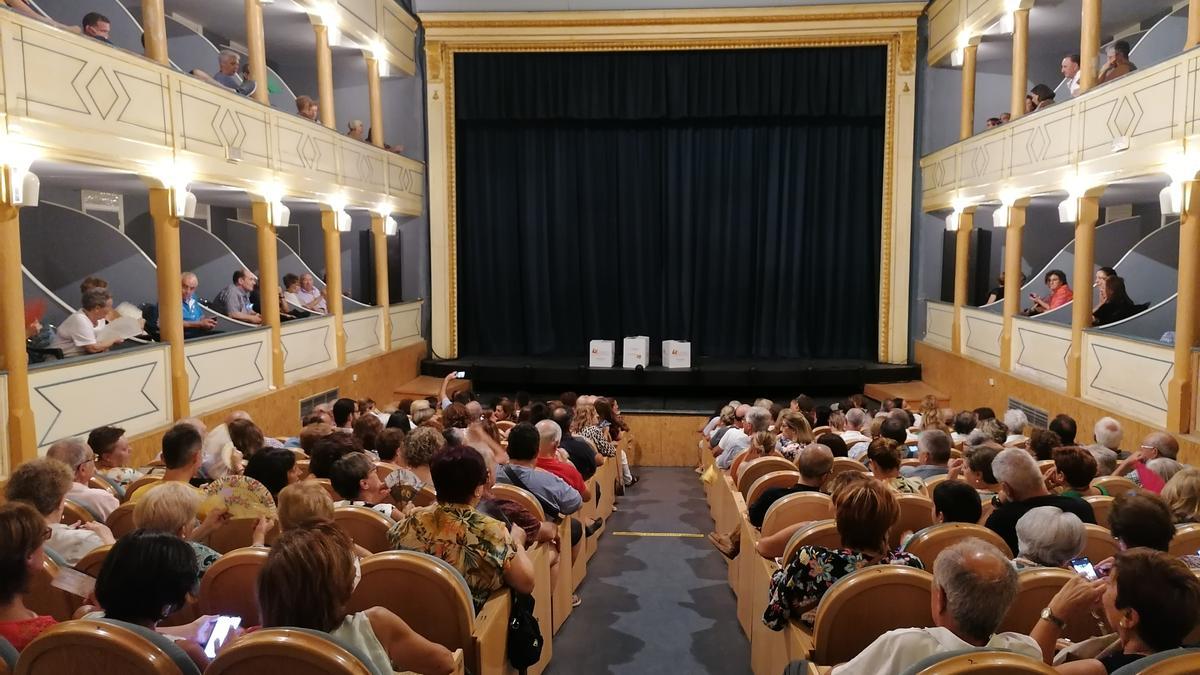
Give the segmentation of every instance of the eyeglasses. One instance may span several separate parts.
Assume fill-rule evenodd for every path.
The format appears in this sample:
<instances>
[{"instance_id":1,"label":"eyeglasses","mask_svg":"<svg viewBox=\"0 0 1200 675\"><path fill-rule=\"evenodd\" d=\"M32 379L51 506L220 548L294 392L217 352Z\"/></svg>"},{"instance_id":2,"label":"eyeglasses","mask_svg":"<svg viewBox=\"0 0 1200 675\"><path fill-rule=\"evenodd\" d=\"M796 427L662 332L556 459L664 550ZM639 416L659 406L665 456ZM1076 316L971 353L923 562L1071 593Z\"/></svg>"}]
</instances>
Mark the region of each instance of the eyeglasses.
<instances>
[{"instance_id":1,"label":"eyeglasses","mask_svg":"<svg viewBox=\"0 0 1200 675\"><path fill-rule=\"evenodd\" d=\"M73 468L77 469L89 463L94 463L96 460L96 456L93 454L91 454Z\"/></svg>"}]
</instances>

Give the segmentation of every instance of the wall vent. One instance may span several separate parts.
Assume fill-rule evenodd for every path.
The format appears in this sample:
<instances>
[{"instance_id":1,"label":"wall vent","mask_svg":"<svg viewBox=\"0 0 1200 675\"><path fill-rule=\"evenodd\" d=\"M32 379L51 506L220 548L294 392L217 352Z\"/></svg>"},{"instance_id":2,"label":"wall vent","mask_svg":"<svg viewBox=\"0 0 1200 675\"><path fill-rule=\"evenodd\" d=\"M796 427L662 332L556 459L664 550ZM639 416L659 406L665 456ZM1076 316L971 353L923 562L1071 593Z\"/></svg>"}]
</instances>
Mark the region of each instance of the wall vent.
<instances>
[{"instance_id":1,"label":"wall vent","mask_svg":"<svg viewBox=\"0 0 1200 675\"><path fill-rule=\"evenodd\" d=\"M1031 426L1044 429L1048 427L1049 418L1048 411L1038 408L1018 399L1012 398L1008 398L1008 409L1017 409L1023 411L1026 415Z\"/></svg>"},{"instance_id":2,"label":"wall vent","mask_svg":"<svg viewBox=\"0 0 1200 675\"><path fill-rule=\"evenodd\" d=\"M305 417L311 414L315 407L322 404L331 404L339 398L339 390L335 388L330 390L316 394L310 397L303 399L299 402L299 416L302 424Z\"/></svg>"}]
</instances>

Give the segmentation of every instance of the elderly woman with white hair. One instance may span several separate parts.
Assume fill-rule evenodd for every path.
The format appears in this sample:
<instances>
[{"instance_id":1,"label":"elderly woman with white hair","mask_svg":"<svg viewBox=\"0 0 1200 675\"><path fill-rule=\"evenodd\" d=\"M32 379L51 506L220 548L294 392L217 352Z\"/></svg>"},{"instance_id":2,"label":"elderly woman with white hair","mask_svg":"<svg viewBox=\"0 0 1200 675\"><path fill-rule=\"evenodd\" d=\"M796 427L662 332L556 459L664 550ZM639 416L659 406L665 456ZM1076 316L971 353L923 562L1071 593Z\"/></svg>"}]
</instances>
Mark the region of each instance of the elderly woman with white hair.
<instances>
[{"instance_id":1,"label":"elderly woman with white hair","mask_svg":"<svg viewBox=\"0 0 1200 675\"><path fill-rule=\"evenodd\" d=\"M1029 424L1027 416L1024 411L1017 409L1010 409L1005 412L1003 421L1009 432L1004 442L1005 446L1012 446L1026 444L1029 439L1024 433Z\"/></svg>"},{"instance_id":2,"label":"elderly woman with white hair","mask_svg":"<svg viewBox=\"0 0 1200 675\"><path fill-rule=\"evenodd\" d=\"M984 525L1002 537L1013 551L1020 550L1016 529L1018 521L1027 513L1038 507L1051 506L1076 515L1085 523L1096 523L1092 506L1080 498L1054 495L1049 492L1036 462L1028 452L1020 448L1009 448L997 454L992 463L992 471L1000 486L1000 491L993 499L994 509Z\"/></svg>"},{"instance_id":3,"label":"elderly woman with white hair","mask_svg":"<svg viewBox=\"0 0 1200 675\"><path fill-rule=\"evenodd\" d=\"M1064 567L1083 551L1086 541L1086 529L1079 517L1051 505L1032 509L1018 520L1016 527L1018 551L1012 563L1018 570L1036 567Z\"/></svg>"}]
</instances>

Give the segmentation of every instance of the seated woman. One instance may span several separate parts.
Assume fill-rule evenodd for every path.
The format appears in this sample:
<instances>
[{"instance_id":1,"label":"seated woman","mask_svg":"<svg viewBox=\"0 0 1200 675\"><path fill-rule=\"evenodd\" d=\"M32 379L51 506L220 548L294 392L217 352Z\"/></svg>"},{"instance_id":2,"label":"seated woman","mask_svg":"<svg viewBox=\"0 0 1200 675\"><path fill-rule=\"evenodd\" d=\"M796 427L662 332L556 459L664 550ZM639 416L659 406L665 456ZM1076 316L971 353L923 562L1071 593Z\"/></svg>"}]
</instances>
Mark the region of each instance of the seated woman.
<instances>
[{"instance_id":1,"label":"seated woman","mask_svg":"<svg viewBox=\"0 0 1200 675\"><path fill-rule=\"evenodd\" d=\"M268 447L261 450L253 455L247 463L243 474L260 482L265 486L278 503L279 491L287 486L298 481L300 477L300 467L296 464L295 453L289 449Z\"/></svg>"},{"instance_id":2,"label":"seated woman","mask_svg":"<svg viewBox=\"0 0 1200 675\"><path fill-rule=\"evenodd\" d=\"M1004 447L991 442L986 442L966 449L962 459L952 459L949 465L948 478L952 480L961 476L963 480L974 488L981 499L994 497L1000 490L999 482L992 471L992 463L998 453L1002 451Z\"/></svg>"},{"instance_id":3,"label":"seated woman","mask_svg":"<svg viewBox=\"0 0 1200 675\"><path fill-rule=\"evenodd\" d=\"M1030 433L1029 450L1036 461L1044 461L1053 459L1053 452L1055 449L1063 446L1062 440L1056 432L1046 429L1034 428Z\"/></svg>"},{"instance_id":4,"label":"seated woman","mask_svg":"<svg viewBox=\"0 0 1200 675\"><path fill-rule=\"evenodd\" d=\"M30 504L41 514L50 531L46 547L64 560L67 565L73 566L91 550L115 541L110 530L103 524L95 522L84 523L78 527L67 526L61 523L67 493L73 481L72 471L66 464L50 458L39 458L20 465L11 475L5 488L5 496L8 501L22 501Z\"/></svg>"},{"instance_id":5,"label":"seated woman","mask_svg":"<svg viewBox=\"0 0 1200 675\"><path fill-rule=\"evenodd\" d=\"M1169 479L1160 494L1163 500L1167 503L1176 524L1200 522L1200 468L1188 466L1184 468Z\"/></svg>"},{"instance_id":6,"label":"seated woman","mask_svg":"<svg viewBox=\"0 0 1200 675\"><path fill-rule=\"evenodd\" d=\"M1043 298L1031 292L1029 297L1033 301L1033 305L1027 313L1032 314L1038 314L1055 309L1073 300L1073 292L1069 286L1065 272L1055 269L1046 273L1044 281L1051 294Z\"/></svg>"},{"instance_id":7,"label":"seated woman","mask_svg":"<svg viewBox=\"0 0 1200 675\"><path fill-rule=\"evenodd\" d=\"M143 477L145 475L129 466L132 449L125 435L125 430L119 427L103 426L92 430L88 436L87 443L95 454L96 473L109 479L123 487Z\"/></svg>"},{"instance_id":8,"label":"seated woman","mask_svg":"<svg viewBox=\"0 0 1200 675\"><path fill-rule=\"evenodd\" d=\"M1017 521L1016 530L1019 550L1012 563L1018 570L1035 567L1067 567L1069 562L1080 555L1086 543L1086 531L1082 521L1074 514L1065 512L1053 506L1042 506L1030 510Z\"/></svg>"},{"instance_id":9,"label":"seated woman","mask_svg":"<svg viewBox=\"0 0 1200 675\"><path fill-rule=\"evenodd\" d=\"M450 447L435 456L430 466L433 482L438 495L438 503L424 507L418 507L402 517L387 533L393 548L418 551L442 558L462 573L470 588L477 612L494 592L507 585L520 593L531 593L534 585L534 567L524 549L525 531L515 525L508 529L499 521L478 512L475 508L487 486L488 474L484 458L470 446Z\"/></svg>"},{"instance_id":10,"label":"seated woman","mask_svg":"<svg viewBox=\"0 0 1200 675\"><path fill-rule=\"evenodd\" d=\"M1101 303L1093 312L1092 326L1101 326L1124 320L1138 313L1140 307L1134 303L1127 293L1124 278L1115 275L1105 277L1103 283L1099 285Z\"/></svg>"},{"instance_id":11,"label":"seated woman","mask_svg":"<svg viewBox=\"0 0 1200 675\"><path fill-rule=\"evenodd\" d=\"M935 486L931 497L933 504L934 523L979 523L982 517L982 504L978 492L969 484L960 480L944 480Z\"/></svg>"},{"instance_id":12,"label":"seated woman","mask_svg":"<svg viewBox=\"0 0 1200 675\"><path fill-rule=\"evenodd\" d=\"M796 461L800 450L814 440L812 430L806 417L798 412L786 409L777 416L775 428L778 432L776 448L781 455L791 461Z\"/></svg>"},{"instance_id":13,"label":"seated woman","mask_svg":"<svg viewBox=\"0 0 1200 675\"><path fill-rule=\"evenodd\" d=\"M1060 495L1081 498L1085 496L1108 495L1107 491L1102 487L1095 487L1090 484L1097 474L1098 466L1094 456L1086 449L1075 446L1054 448L1052 455L1055 466L1054 470L1047 473L1047 483L1053 487L1061 488Z\"/></svg>"},{"instance_id":14,"label":"seated woman","mask_svg":"<svg viewBox=\"0 0 1200 675\"><path fill-rule=\"evenodd\" d=\"M899 517L899 506L893 492L878 481L856 481L832 494L836 512L837 529L842 541L842 548L834 549L809 545L799 547L791 559L772 575L769 592L768 605L763 615L763 622L774 631L783 630L790 619L797 619L810 623L818 604L825 593L838 579L867 566L879 564L895 564L923 568L922 562L910 553L891 550L888 545L888 533Z\"/></svg>"},{"instance_id":15,"label":"seated woman","mask_svg":"<svg viewBox=\"0 0 1200 675\"><path fill-rule=\"evenodd\" d=\"M159 622L185 606L190 593L195 592L198 575L197 561L193 548L180 538L171 534L146 530L136 530L118 540L105 558L96 582L95 595L107 618L123 621L156 630ZM203 672L210 661L203 651L202 630L194 630L190 636L178 637L179 631L173 631L174 635L169 635ZM192 626L199 629L207 622L196 622Z\"/></svg>"},{"instance_id":16,"label":"seated woman","mask_svg":"<svg viewBox=\"0 0 1200 675\"><path fill-rule=\"evenodd\" d=\"M868 446L867 453L870 468L876 479L895 492L906 494L920 494L925 483L919 478L901 476L900 471L902 447L894 440L882 436L874 439Z\"/></svg>"},{"instance_id":17,"label":"seated woman","mask_svg":"<svg viewBox=\"0 0 1200 675\"><path fill-rule=\"evenodd\" d=\"M400 518L400 511L391 504L383 503L389 496L389 492L385 484L378 476L375 465L364 452L353 452L342 457L333 465L330 478L333 489L342 499L334 503L334 507L349 506L363 506L374 510L394 520Z\"/></svg>"},{"instance_id":18,"label":"seated woman","mask_svg":"<svg viewBox=\"0 0 1200 675\"><path fill-rule=\"evenodd\" d=\"M240 454L242 459L247 460L252 457L266 445L265 436L260 427L249 419L236 419L226 423L231 443ZM240 471L231 471L235 473L240 473Z\"/></svg>"},{"instance_id":19,"label":"seated woman","mask_svg":"<svg viewBox=\"0 0 1200 675\"><path fill-rule=\"evenodd\" d=\"M25 502L15 501L0 505L0 635L20 651L42 632L57 623L53 617L40 615L24 606L23 595L28 592L33 575L41 572L44 562L44 545L50 533L42 517L35 508Z\"/></svg>"},{"instance_id":20,"label":"seated woman","mask_svg":"<svg viewBox=\"0 0 1200 675\"><path fill-rule=\"evenodd\" d=\"M364 450L377 456L377 440L384 427L379 418L372 414L362 414L352 423L352 435Z\"/></svg>"},{"instance_id":21,"label":"seated woman","mask_svg":"<svg viewBox=\"0 0 1200 675\"><path fill-rule=\"evenodd\" d=\"M1047 84L1039 83L1032 88L1029 95L1026 96L1025 112L1030 113L1042 110L1054 104L1055 92Z\"/></svg>"},{"instance_id":22,"label":"seated woman","mask_svg":"<svg viewBox=\"0 0 1200 675\"><path fill-rule=\"evenodd\" d=\"M749 448L735 459L730 467L730 476L737 476L739 467L748 462L768 456L783 456L776 448L776 435L769 431L761 431L752 435Z\"/></svg>"},{"instance_id":23,"label":"seated woman","mask_svg":"<svg viewBox=\"0 0 1200 675\"><path fill-rule=\"evenodd\" d=\"M1046 615L1032 628L1031 635L1041 647L1045 663L1052 664L1063 626L1073 621L1092 621L1091 612L1098 603L1109 626L1114 628L1119 638L1115 648L1103 651L1099 658L1072 661L1056 666L1057 672L1067 675L1085 675L1110 673L1143 657L1179 647L1200 618L1200 580L1181 562L1162 552L1139 548L1118 553L1113 568L1106 579L1090 581L1081 576L1073 577L1048 603Z\"/></svg>"},{"instance_id":24,"label":"seated woman","mask_svg":"<svg viewBox=\"0 0 1200 675\"><path fill-rule=\"evenodd\" d=\"M1108 525L1112 535L1124 549L1143 547L1165 552L1169 550L1170 544L1176 533L1174 522L1169 506L1159 495L1143 490L1137 490L1116 496L1109 514ZM1190 568L1194 570L1200 569L1200 555L1192 554L1180 557L1182 561Z\"/></svg>"},{"instance_id":25,"label":"seated woman","mask_svg":"<svg viewBox=\"0 0 1200 675\"><path fill-rule=\"evenodd\" d=\"M225 512L218 508L208 513L203 523L199 523L197 517L202 499L196 491L185 484L174 480L152 487L136 504L134 510L134 523L137 528L149 531L162 532L176 536L187 542L194 552L200 577L220 557L220 553L200 542L225 522ZM255 545L262 545L261 539Z\"/></svg>"},{"instance_id":26,"label":"seated woman","mask_svg":"<svg viewBox=\"0 0 1200 675\"><path fill-rule=\"evenodd\" d=\"M384 481L395 504L401 508L412 501L423 488L432 484L430 465L432 458L445 447L446 441L441 433L430 427L419 427L412 430L405 439L403 449L397 457L402 467L388 475Z\"/></svg>"},{"instance_id":27,"label":"seated woman","mask_svg":"<svg viewBox=\"0 0 1200 675\"><path fill-rule=\"evenodd\" d=\"M408 671L426 674L451 673L454 668L453 654L444 647L425 639L389 610L378 606L349 615L346 610L360 573L358 561L350 552L352 547L349 537L330 522L317 522L308 527L285 531L272 547L258 577L257 594L263 628L296 627L325 632L355 647L368 658L374 667L386 672ZM297 592L296 584L301 578L313 582L306 592Z\"/></svg>"},{"instance_id":28,"label":"seated woman","mask_svg":"<svg viewBox=\"0 0 1200 675\"><path fill-rule=\"evenodd\" d=\"M315 522L333 522L333 502L325 488L315 481L305 480L289 485L281 490L278 496L278 516L281 530L286 531L306 526Z\"/></svg>"}]
</instances>

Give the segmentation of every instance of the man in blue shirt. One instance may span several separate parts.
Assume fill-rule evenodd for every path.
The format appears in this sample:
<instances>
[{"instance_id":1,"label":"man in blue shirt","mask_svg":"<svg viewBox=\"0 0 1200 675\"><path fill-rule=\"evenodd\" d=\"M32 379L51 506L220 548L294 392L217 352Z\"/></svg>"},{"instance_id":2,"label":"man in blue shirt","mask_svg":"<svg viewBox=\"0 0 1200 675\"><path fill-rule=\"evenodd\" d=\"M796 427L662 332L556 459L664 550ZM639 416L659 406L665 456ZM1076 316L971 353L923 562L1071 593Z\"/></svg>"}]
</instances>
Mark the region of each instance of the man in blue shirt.
<instances>
[{"instance_id":1,"label":"man in blue shirt","mask_svg":"<svg viewBox=\"0 0 1200 675\"><path fill-rule=\"evenodd\" d=\"M186 338L210 332L216 327L216 320L205 316L202 305L193 297L198 286L198 278L193 272L185 272L181 275L182 297L182 320Z\"/></svg>"}]
</instances>

